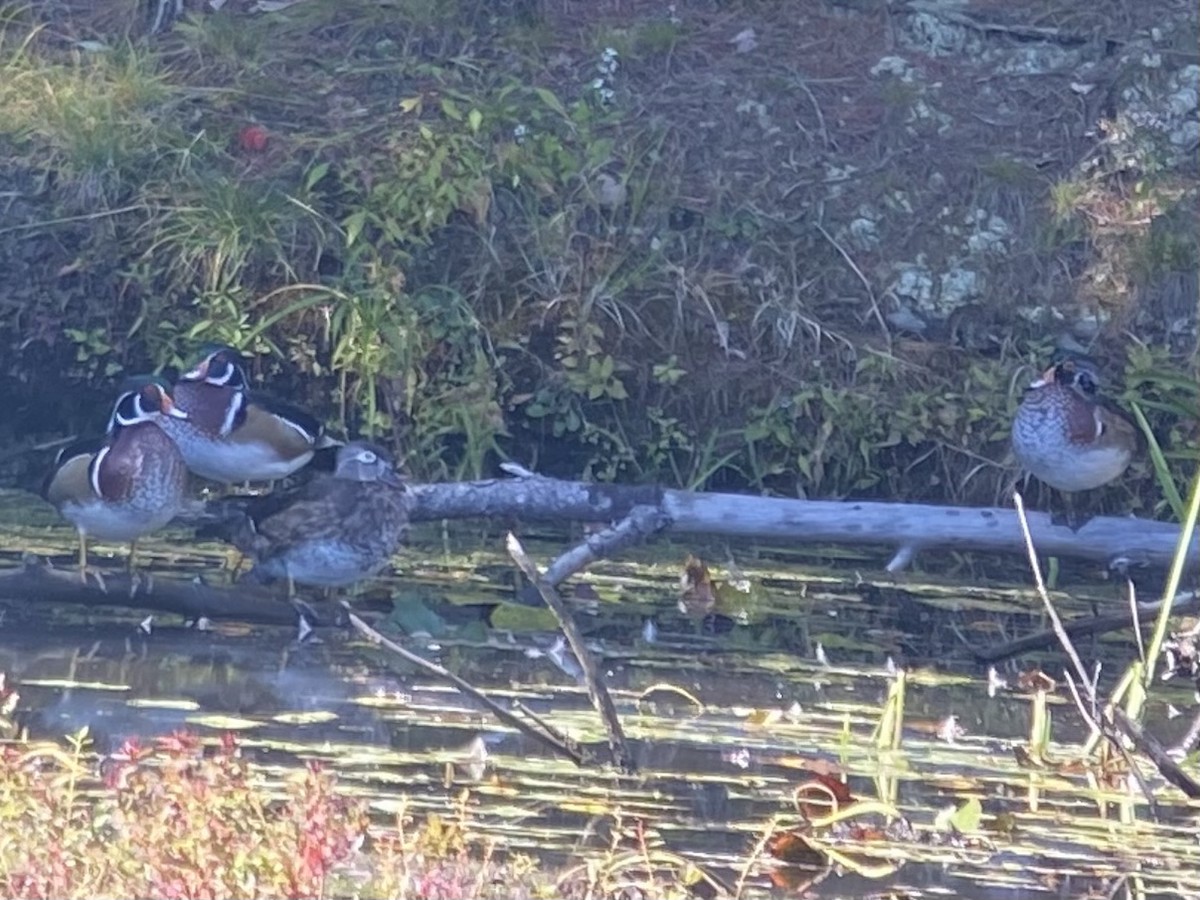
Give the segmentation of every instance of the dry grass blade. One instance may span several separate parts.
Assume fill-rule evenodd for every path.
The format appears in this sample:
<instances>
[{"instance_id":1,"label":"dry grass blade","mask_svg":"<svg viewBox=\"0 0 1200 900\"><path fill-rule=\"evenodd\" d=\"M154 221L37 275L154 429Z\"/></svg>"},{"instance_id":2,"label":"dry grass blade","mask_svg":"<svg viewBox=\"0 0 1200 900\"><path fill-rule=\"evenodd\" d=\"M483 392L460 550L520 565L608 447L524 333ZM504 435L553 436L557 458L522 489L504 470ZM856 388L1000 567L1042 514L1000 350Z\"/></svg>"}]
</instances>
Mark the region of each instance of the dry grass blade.
<instances>
[{"instance_id":1,"label":"dry grass blade","mask_svg":"<svg viewBox=\"0 0 1200 900\"><path fill-rule=\"evenodd\" d=\"M1022 497L1019 492L1014 492L1013 497L1037 591L1060 643L1070 658L1080 682L1085 685L1090 683L1086 669L1083 665L1048 593L1032 539Z\"/></svg>"}]
</instances>

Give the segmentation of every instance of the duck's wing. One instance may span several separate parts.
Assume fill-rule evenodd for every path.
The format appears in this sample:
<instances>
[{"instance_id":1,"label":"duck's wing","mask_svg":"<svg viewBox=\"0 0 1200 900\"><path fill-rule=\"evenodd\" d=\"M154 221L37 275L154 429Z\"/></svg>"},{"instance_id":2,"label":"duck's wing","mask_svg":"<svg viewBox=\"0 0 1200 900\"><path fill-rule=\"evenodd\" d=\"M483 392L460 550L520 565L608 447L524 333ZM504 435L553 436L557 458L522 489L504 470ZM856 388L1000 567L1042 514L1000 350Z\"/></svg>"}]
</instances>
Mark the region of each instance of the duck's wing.
<instances>
[{"instance_id":1,"label":"duck's wing","mask_svg":"<svg viewBox=\"0 0 1200 900\"><path fill-rule=\"evenodd\" d=\"M82 467L82 479L87 480L91 458L102 449L106 442L105 436L94 436L74 441L61 448L55 456L54 462L42 481L39 494L49 502L57 506L64 498L64 493L71 484L73 491L79 487L73 483L79 479L79 471Z\"/></svg>"},{"instance_id":2,"label":"duck's wing","mask_svg":"<svg viewBox=\"0 0 1200 900\"><path fill-rule=\"evenodd\" d=\"M285 488L278 488L265 495L224 498L207 502L203 516L208 522L196 530L197 537L204 539L216 539L231 543L244 553L255 555L263 551L267 538L261 531L264 527L269 531L273 528L272 523L292 508L307 509L306 504L318 502L331 491L330 482L337 481L331 474L321 473L308 480Z\"/></svg>"},{"instance_id":3,"label":"duck's wing","mask_svg":"<svg viewBox=\"0 0 1200 900\"><path fill-rule=\"evenodd\" d=\"M274 548L286 547L319 537L335 535L352 526L373 490L379 490L379 486L329 476L314 478L302 492L268 516L257 516L254 520L257 533Z\"/></svg>"}]
</instances>

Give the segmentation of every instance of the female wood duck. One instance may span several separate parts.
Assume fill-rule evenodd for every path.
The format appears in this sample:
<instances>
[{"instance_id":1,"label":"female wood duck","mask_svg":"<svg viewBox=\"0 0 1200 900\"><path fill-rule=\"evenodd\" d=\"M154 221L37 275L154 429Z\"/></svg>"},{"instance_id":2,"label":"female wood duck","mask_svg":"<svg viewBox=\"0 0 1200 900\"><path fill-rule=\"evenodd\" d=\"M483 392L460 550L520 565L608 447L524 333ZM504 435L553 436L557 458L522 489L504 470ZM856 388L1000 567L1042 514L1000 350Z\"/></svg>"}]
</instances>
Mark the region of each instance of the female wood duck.
<instances>
[{"instance_id":1,"label":"female wood duck","mask_svg":"<svg viewBox=\"0 0 1200 900\"><path fill-rule=\"evenodd\" d=\"M316 450L334 444L325 436L323 427L314 417L285 404L250 394L241 356L234 348L212 345L199 365L182 375L173 388L175 404L188 415L186 421L173 420L162 423L166 431L175 440L189 468L199 476L227 485L244 482L273 481L289 476L309 462Z\"/></svg>"},{"instance_id":2,"label":"female wood duck","mask_svg":"<svg viewBox=\"0 0 1200 900\"><path fill-rule=\"evenodd\" d=\"M79 564L81 577L87 578L87 536L131 543L129 564L132 569L136 539L168 524L183 508L187 483L187 468L177 447L160 426L167 421L184 421L187 415L174 405L165 383L157 378L132 378L114 406L104 440L80 442L62 449L43 487L43 495L77 529L79 536Z\"/></svg>"},{"instance_id":3,"label":"female wood duck","mask_svg":"<svg viewBox=\"0 0 1200 900\"><path fill-rule=\"evenodd\" d=\"M1105 404L1098 395L1096 371L1082 359L1066 359L1050 367L1025 392L1012 424L1012 446L1017 459L1023 467L1043 482L1063 492L1074 492L1096 488L1115 480L1125 471L1131 461L1138 444L1136 427L1123 414Z\"/></svg>"},{"instance_id":4,"label":"female wood duck","mask_svg":"<svg viewBox=\"0 0 1200 900\"><path fill-rule=\"evenodd\" d=\"M209 505L224 524L201 530L200 536L221 535L257 563L251 573L261 581L287 578L291 594L295 583L324 587L338 587L352 584L378 573L387 563L406 534L408 522L408 497L390 454L381 448L359 440L338 448L334 473L321 473L303 485L262 496L218 501Z\"/></svg>"}]
</instances>

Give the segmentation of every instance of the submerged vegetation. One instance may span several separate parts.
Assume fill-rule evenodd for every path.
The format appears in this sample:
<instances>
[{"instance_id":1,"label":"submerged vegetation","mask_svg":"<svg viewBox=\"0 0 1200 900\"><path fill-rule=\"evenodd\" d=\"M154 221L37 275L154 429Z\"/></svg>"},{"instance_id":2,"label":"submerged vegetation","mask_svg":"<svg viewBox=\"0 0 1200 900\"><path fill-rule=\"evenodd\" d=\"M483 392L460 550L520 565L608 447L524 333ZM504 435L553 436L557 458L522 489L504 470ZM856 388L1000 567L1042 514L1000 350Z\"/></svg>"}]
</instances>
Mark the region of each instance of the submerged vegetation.
<instances>
[{"instance_id":1,"label":"submerged vegetation","mask_svg":"<svg viewBox=\"0 0 1200 900\"><path fill-rule=\"evenodd\" d=\"M13 434L94 428L92 404L122 372L184 365L204 340L270 353L260 376L350 433L392 438L422 478L477 476L500 453L558 474L808 494L992 502L1004 494L1007 423L1021 386L1062 339L1089 342L1159 434L1166 471L1177 480L1196 456L1195 314L1156 315L1146 296L1186 298L1196 269L1195 183L1173 160L1169 133L1113 115L1100 155L1082 138L1039 148L1059 161L1048 169L976 115L980 99L926 83L916 62L877 61L878 16L749 3L735 5L748 28L731 43L728 14L697 5L571 12L557 4L351 0L306 0L267 12L201 9L151 33L144 4L0 6L0 186L7 200L0 249L0 341L9 360L0 388L20 411ZM1161 515L1150 464L1143 460L1109 504ZM1181 76L1179 68L1146 69L1131 48L1120 64L1137 91ZM796 64L797 30L831 38ZM987 288L957 302L971 266ZM991 83L1023 93L1031 82L1017 73Z\"/></svg>"}]
</instances>

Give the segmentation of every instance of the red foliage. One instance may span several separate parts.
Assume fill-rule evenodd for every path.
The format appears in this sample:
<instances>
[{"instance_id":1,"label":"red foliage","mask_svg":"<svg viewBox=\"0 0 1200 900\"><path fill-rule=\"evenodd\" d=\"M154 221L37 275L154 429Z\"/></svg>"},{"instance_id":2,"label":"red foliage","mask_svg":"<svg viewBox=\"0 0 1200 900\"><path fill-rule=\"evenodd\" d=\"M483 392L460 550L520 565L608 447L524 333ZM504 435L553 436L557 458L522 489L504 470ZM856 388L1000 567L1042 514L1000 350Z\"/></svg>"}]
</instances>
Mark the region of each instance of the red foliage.
<instances>
[{"instance_id":1,"label":"red foliage","mask_svg":"<svg viewBox=\"0 0 1200 900\"><path fill-rule=\"evenodd\" d=\"M10 746L0 749L0 786L19 808L7 822L0 873L0 896L14 898L60 898L94 896L143 896L197 900L245 897L299 898L323 895L330 872L359 848L366 830L366 815L360 804L335 792L333 775L311 765L289 784L285 800L275 800L251 770L231 735L208 753L196 736L182 732L156 739L150 749L131 739L102 761L100 799L84 799L79 789L88 781L82 754L21 752Z\"/></svg>"}]
</instances>

